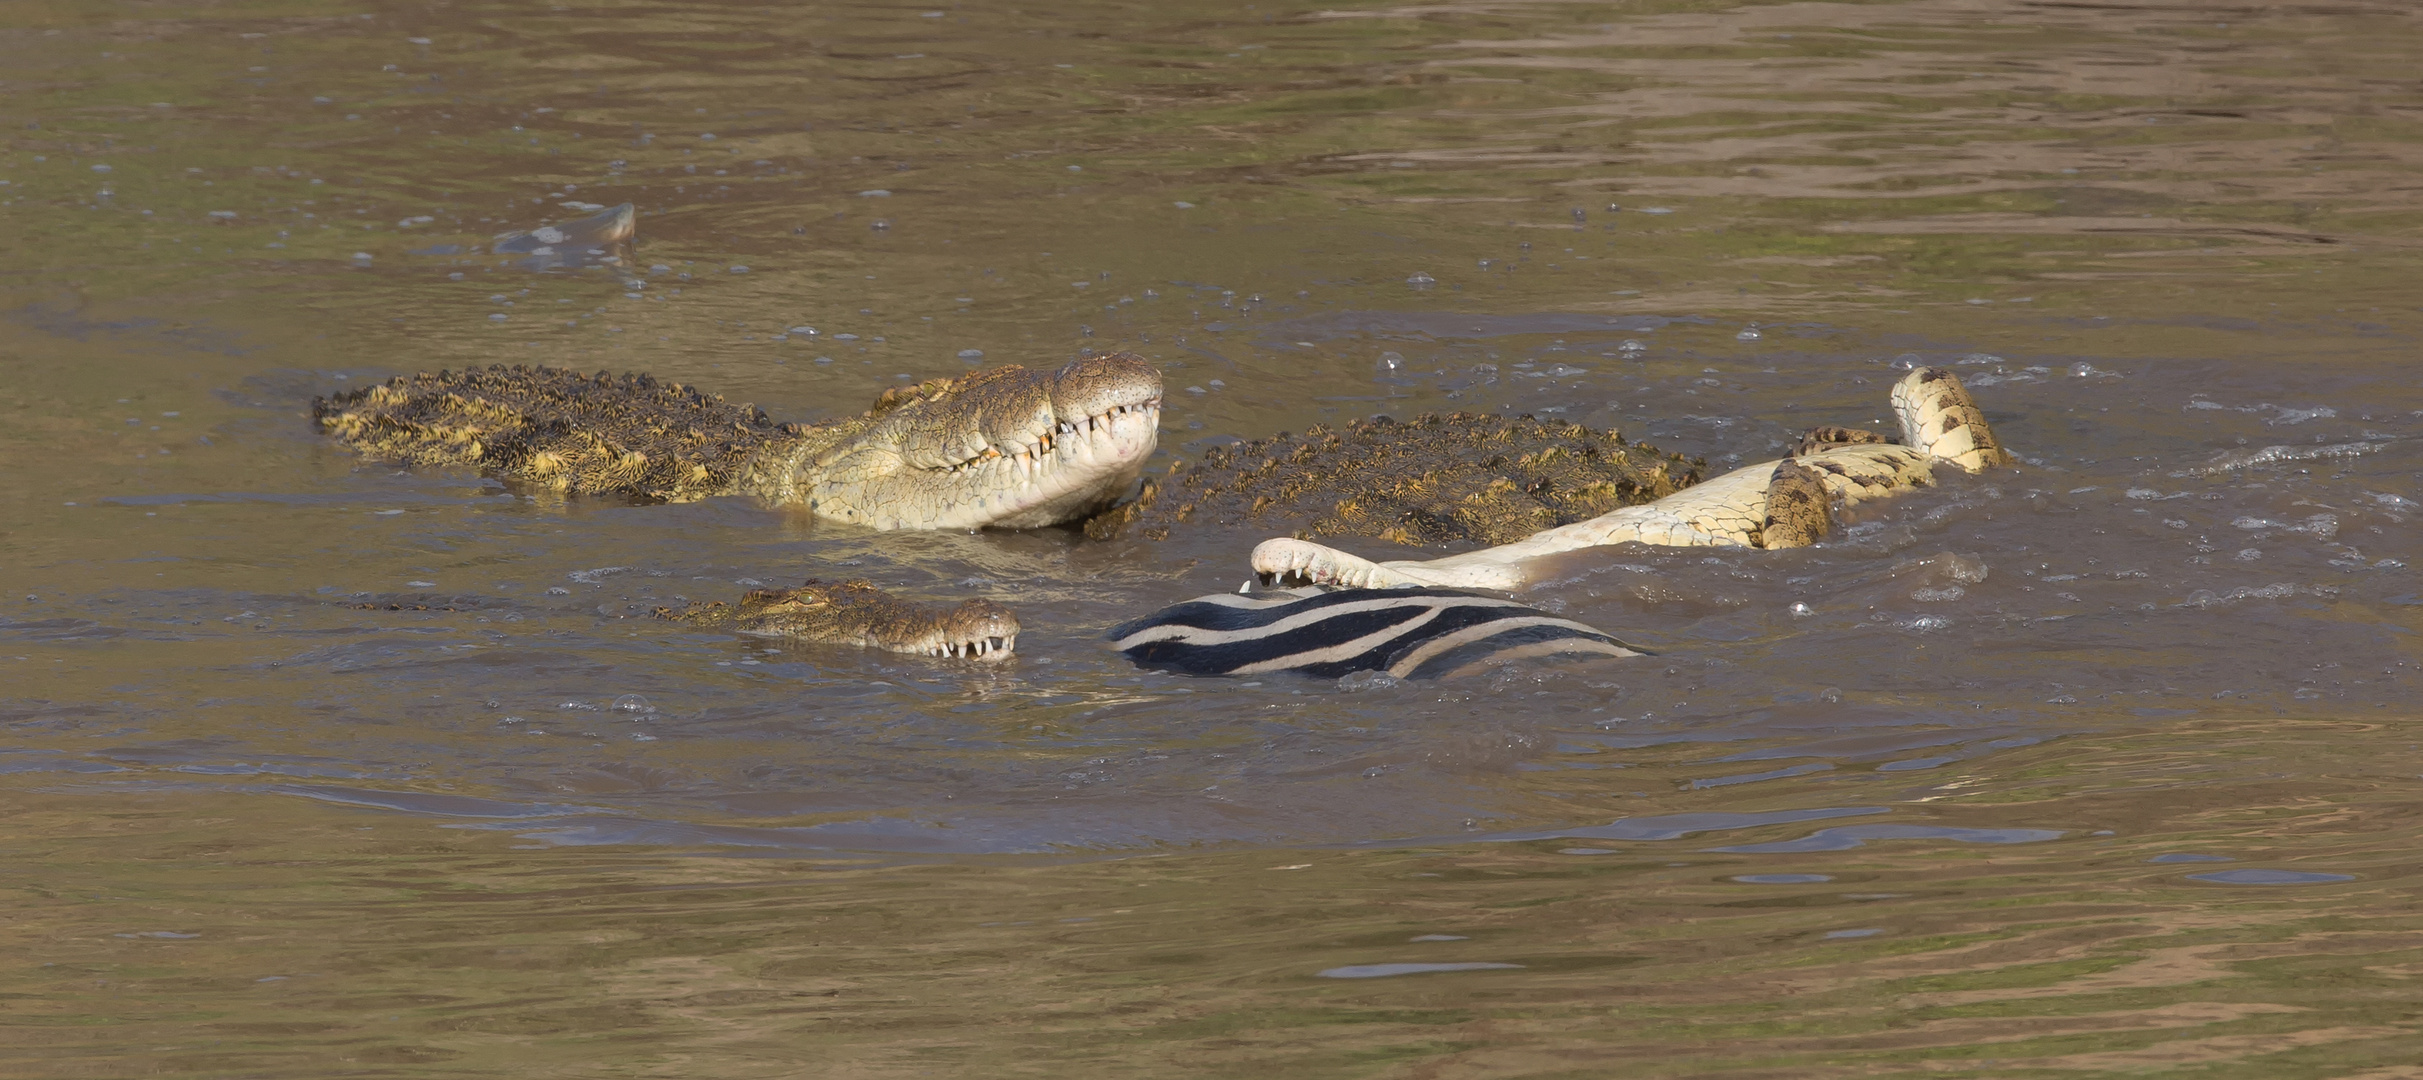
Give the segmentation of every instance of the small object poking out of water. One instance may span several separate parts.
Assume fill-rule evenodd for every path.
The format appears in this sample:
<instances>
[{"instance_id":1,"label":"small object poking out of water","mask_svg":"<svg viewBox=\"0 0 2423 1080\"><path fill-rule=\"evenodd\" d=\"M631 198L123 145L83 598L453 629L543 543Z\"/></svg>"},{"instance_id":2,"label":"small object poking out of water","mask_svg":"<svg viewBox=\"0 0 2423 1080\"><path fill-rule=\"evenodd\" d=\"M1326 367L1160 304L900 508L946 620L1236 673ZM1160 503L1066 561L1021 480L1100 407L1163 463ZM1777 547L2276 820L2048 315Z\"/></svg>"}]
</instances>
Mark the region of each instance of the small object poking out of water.
<instances>
[{"instance_id":1,"label":"small object poking out of water","mask_svg":"<svg viewBox=\"0 0 2423 1080\"><path fill-rule=\"evenodd\" d=\"M636 211L631 203L623 203L571 221L542 226L529 231L500 234L490 243L492 253L527 255L524 265L532 269L579 266L589 263L619 264L636 233Z\"/></svg>"}]
</instances>

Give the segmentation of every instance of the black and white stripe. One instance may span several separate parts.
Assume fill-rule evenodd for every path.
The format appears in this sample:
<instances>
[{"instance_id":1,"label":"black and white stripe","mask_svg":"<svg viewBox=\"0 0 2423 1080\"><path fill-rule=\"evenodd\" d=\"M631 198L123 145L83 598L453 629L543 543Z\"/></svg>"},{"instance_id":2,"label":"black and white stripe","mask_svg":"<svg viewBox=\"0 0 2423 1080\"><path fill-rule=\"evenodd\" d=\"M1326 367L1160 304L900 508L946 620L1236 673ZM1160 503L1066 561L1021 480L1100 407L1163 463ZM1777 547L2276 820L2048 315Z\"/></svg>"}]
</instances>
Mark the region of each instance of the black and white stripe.
<instances>
[{"instance_id":1,"label":"black and white stripe","mask_svg":"<svg viewBox=\"0 0 2423 1080\"><path fill-rule=\"evenodd\" d=\"M1184 602L1113 628L1108 635L1118 650L1140 666L1198 675L1244 675L1292 671L1326 678L1374 669L1402 679L1438 678L1464 673L1486 664L1543 656L1634 656L1643 654L1594 628L1501 598L1457 589L1428 587L1391 589L1293 590L1257 595L1218 594Z\"/></svg>"}]
</instances>

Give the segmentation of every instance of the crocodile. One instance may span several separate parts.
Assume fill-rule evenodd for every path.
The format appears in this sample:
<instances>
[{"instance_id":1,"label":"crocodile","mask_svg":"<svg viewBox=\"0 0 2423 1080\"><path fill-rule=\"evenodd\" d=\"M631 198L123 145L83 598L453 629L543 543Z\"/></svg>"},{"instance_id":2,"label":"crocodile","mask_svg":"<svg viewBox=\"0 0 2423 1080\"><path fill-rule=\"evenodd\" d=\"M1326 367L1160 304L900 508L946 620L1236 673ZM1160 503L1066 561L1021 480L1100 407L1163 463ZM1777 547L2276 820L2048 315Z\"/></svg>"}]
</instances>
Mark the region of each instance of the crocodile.
<instances>
[{"instance_id":1,"label":"crocodile","mask_svg":"<svg viewBox=\"0 0 2423 1080\"><path fill-rule=\"evenodd\" d=\"M1351 588L1432 587L1517 591L1533 581L1543 558L1565 552L1629 542L1669 546L1794 547L1817 542L1832 528L1832 510L1933 484L1933 468L1942 463L1974 474L2015 460L1992 433L1980 408L1952 372L1941 368L1916 368L1894 384L1889 400L1902 433L1898 445L1875 431L1827 427L1810 430L1790 457L1746 466L1668 496L1481 549L1435 559L1377 562L1299 537L1274 538L1257 545L1249 560L1257 576L1271 583Z\"/></svg>"},{"instance_id":2,"label":"crocodile","mask_svg":"<svg viewBox=\"0 0 2423 1080\"><path fill-rule=\"evenodd\" d=\"M798 505L821 517L882 529L1029 528L1083 520L1111 506L1130 490L1157 441L1162 385L1157 369L1131 353L1085 357L1048 372L1011 365L886 390L864 414L815 425L774 422L760 409L649 376L519 366L422 373L314 401L313 416L322 430L368 457L425 466L471 466L512 481L581 494L682 502L723 495L753 496L775 505Z\"/></svg>"},{"instance_id":3,"label":"crocodile","mask_svg":"<svg viewBox=\"0 0 2423 1080\"><path fill-rule=\"evenodd\" d=\"M948 608L897 600L863 579L829 584L810 579L800 588L751 590L736 605L718 601L695 602L684 609L656 608L656 617L751 636L794 638L821 644L853 645L940 658L1002 660L1014 652L1020 624L1011 610L989 599L972 599Z\"/></svg>"}]
</instances>

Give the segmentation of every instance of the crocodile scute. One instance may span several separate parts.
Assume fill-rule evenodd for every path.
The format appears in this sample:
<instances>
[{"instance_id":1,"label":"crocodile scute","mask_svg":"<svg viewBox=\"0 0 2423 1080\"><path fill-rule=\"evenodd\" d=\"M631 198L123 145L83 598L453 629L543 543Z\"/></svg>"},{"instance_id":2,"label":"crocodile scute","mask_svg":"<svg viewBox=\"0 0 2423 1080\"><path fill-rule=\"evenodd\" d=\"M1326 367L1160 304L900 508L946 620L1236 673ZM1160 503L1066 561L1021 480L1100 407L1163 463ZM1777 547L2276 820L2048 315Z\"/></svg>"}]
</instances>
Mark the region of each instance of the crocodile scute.
<instances>
[{"instance_id":1,"label":"crocodile scute","mask_svg":"<svg viewBox=\"0 0 2423 1080\"><path fill-rule=\"evenodd\" d=\"M1620 433L1555 419L1456 412L1425 413L1402 422L1386 416L1208 449L1195 464L1179 464L1165 476L1147 478L1138 499L1087 521L1086 532L1092 538L1166 539L1174 526L1250 525L1288 530L1295 537L1366 537L1414 547L1486 546L1507 543L1552 527L1592 518L1623 506L1655 501L1696 483L1705 464L1624 440Z\"/></svg>"}]
</instances>

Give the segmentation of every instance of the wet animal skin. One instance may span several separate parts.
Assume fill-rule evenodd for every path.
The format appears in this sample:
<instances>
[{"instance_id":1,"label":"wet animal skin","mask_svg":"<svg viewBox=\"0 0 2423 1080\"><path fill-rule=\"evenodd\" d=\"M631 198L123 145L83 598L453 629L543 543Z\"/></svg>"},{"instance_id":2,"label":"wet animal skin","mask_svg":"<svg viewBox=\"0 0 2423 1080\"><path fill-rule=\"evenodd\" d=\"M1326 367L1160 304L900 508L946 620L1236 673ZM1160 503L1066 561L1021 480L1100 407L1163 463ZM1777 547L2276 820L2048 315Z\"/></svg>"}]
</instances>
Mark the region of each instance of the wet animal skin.
<instances>
[{"instance_id":1,"label":"wet animal skin","mask_svg":"<svg viewBox=\"0 0 2423 1080\"><path fill-rule=\"evenodd\" d=\"M1013 612L992 600L972 599L951 607L918 604L895 599L864 580L824 584L812 579L797 589L752 590L736 605L715 601L694 603L685 609L657 608L657 617L752 636L788 638L822 644L853 645L940 658L1003 660L1014 651L1020 625Z\"/></svg>"},{"instance_id":2,"label":"wet animal skin","mask_svg":"<svg viewBox=\"0 0 2423 1080\"><path fill-rule=\"evenodd\" d=\"M1253 569L1268 582L1378 588L1416 585L1514 590L1528 583L1531 560L1567 551L1630 542L1672 546L1785 547L1813 543L1830 529L1830 510L1932 484L1935 464L1949 464L1973 473L2013 460L1995 439L1974 400L1949 370L1921 367L1892 387L1891 404L1902 431L1902 445L1889 444L1881 435L1832 427L1813 430L1793 457L1744 467L1645 505L1631 506L1494 547L1433 560L1376 562L1299 538L1265 540L1251 555Z\"/></svg>"},{"instance_id":3,"label":"wet animal skin","mask_svg":"<svg viewBox=\"0 0 2423 1080\"><path fill-rule=\"evenodd\" d=\"M1399 421L1386 417L1211 449L1195 463L1174 465L1166 477L1147 478L1137 499L1088 521L1085 532L1096 540L1132 536L1156 541L1191 527L1290 522L1298 539L1332 536L1370 537L1410 546L1503 544L1630 505L1662 499L1698 481L1702 464L1626 441L1618 434L1564 421L1458 412Z\"/></svg>"},{"instance_id":4,"label":"wet animal skin","mask_svg":"<svg viewBox=\"0 0 2423 1080\"><path fill-rule=\"evenodd\" d=\"M677 502L723 495L745 495L880 529L1029 528L1085 519L1126 494L1157 442L1162 386L1158 371L1140 357L1125 353L1084 358L1050 371L1007 366L887 391L862 415L816 425L775 423L760 410L645 375L609 375L515 366L420 374L314 401L314 416L323 431L370 457L419 465L471 466L504 478L578 494L613 494Z\"/></svg>"},{"instance_id":5,"label":"wet animal skin","mask_svg":"<svg viewBox=\"0 0 2423 1080\"><path fill-rule=\"evenodd\" d=\"M1116 649L1140 666L1197 675L1248 675L1286 671L1328 678L1371 669L1402 679L1450 678L1521 659L1636 656L1642 653L1589 626L1495 596L1462 590L1431 588L1333 591L1310 588L1257 595L1220 594L1198 598L1115 627L1108 635Z\"/></svg>"}]
</instances>

